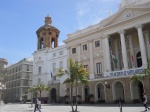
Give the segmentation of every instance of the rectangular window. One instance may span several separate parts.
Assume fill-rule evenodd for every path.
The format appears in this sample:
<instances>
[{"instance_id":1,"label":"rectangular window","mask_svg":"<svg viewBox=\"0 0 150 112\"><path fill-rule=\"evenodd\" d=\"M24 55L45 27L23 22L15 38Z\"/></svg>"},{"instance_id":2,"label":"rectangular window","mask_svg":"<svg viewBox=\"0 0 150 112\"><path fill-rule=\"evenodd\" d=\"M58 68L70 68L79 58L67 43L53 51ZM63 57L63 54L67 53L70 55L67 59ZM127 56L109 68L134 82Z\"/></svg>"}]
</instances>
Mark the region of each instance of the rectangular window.
<instances>
[{"instance_id":1,"label":"rectangular window","mask_svg":"<svg viewBox=\"0 0 150 112\"><path fill-rule=\"evenodd\" d=\"M111 41L109 41L109 45L111 48Z\"/></svg>"},{"instance_id":2,"label":"rectangular window","mask_svg":"<svg viewBox=\"0 0 150 112\"><path fill-rule=\"evenodd\" d=\"M39 85L41 82L41 78L38 78L38 81L37 81Z\"/></svg>"},{"instance_id":3,"label":"rectangular window","mask_svg":"<svg viewBox=\"0 0 150 112\"><path fill-rule=\"evenodd\" d=\"M76 48L72 48L72 54L76 53Z\"/></svg>"},{"instance_id":4,"label":"rectangular window","mask_svg":"<svg viewBox=\"0 0 150 112\"><path fill-rule=\"evenodd\" d=\"M38 73L41 74L41 66L39 66L38 69Z\"/></svg>"},{"instance_id":5,"label":"rectangular window","mask_svg":"<svg viewBox=\"0 0 150 112\"><path fill-rule=\"evenodd\" d=\"M60 68L63 68L63 61L60 61Z\"/></svg>"},{"instance_id":6,"label":"rectangular window","mask_svg":"<svg viewBox=\"0 0 150 112\"><path fill-rule=\"evenodd\" d=\"M84 68L88 69L88 65L84 65Z\"/></svg>"},{"instance_id":7,"label":"rectangular window","mask_svg":"<svg viewBox=\"0 0 150 112\"><path fill-rule=\"evenodd\" d=\"M102 66L101 62L97 63L96 64L97 74L101 74L102 72Z\"/></svg>"},{"instance_id":8,"label":"rectangular window","mask_svg":"<svg viewBox=\"0 0 150 112\"><path fill-rule=\"evenodd\" d=\"M83 51L87 50L87 44L86 44L84 45L83 46Z\"/></svg>"},{"instance_id":9,"label":"rectangular window","mask_svg":"<svg viewBox=\"0 0 150 112\"><path fill-rule=\"evenodd\" d=\"M95 41L95 47L100 47L100 42L99 41Z\"/></svg>"},{"instance_id":10,"label":"rectangular window","mask_svg":"<svg viewBox=\"0 0 150 112\"><path fill-rule=\"evenodd\" d=\"M56 67L56 63L53 63L52 67L53 73L55 73Z\"/></svg>"},{"instance_id":11,"label":"rectangular window","mask_svg":"<svg viewBox=\"0 0 150 112\"><path fill-rule=\"evenodd\" d=\"M29 71L29 65L26 65L26 70Z\"/></svg>"},{"instance_id":12,"label":"rectangular window","mask_svg":"<svg viewBox=\"0 0 150 112\"><path fill-rule=\"evenodd\" d=\"M63 55L63 51L60 51L60 55Z\"/></svg>"},{"instance_id":13,"label":"rectangular window","mask_svg":"<svg viewBox=\"0 0 150 112\"><path fill-rule=\"evenodd\" d=\"M56 53L53 53L53 57L57 56L56 55Z\"/></svg>"}]
</instances>

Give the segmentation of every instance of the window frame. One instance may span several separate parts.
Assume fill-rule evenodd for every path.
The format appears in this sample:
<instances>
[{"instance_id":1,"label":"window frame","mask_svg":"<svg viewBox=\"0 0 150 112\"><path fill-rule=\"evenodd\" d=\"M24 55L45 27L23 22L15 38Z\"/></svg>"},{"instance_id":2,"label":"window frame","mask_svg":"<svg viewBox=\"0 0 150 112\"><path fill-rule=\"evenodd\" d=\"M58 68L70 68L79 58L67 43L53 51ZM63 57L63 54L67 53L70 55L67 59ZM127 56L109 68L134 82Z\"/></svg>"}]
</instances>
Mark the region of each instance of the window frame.
<instances>
[{"instance_id":1,"label":"window frame","mask_svg":"<svg viewBox=\"0 0 150 112\"><path fill-rule=\"evenodd\" d=\"M76 48L74 48L76 47L72 48L72 54L75 54L76 52Z\"/></svg>"},{"instance_id":2,"label":"window frame","mask_svg":"<svg viewBox=\"0 0 150 112\"><path fill-rule=\"evenodd\" d=\"M95 42L95 48L100 47L100 41L98 40L96 41ZM98 42L98 43L97 44L97 42ZM98 45L98 46L97 47L97 45Z\"/></svg>"},{"instance_id":3,"label":"window frame","mask_svg":"<svg viewBox=\"0 0 150 112\"><path fill-rule=\"evenodd\" d=\"M96 62L96 73L98 74L102 74L102 62L98 62L97 64Z\"/></svg>"},{"instance_id":4,"label":"window frame","mask_svg":"<svg viewBox=\"0 0 150 112\"><path fill-rule=\"evenodd\" d=\"M87 49L87 44L84 44L83 47L83 51L86 51Z\"/></svg>"}]
</instances>

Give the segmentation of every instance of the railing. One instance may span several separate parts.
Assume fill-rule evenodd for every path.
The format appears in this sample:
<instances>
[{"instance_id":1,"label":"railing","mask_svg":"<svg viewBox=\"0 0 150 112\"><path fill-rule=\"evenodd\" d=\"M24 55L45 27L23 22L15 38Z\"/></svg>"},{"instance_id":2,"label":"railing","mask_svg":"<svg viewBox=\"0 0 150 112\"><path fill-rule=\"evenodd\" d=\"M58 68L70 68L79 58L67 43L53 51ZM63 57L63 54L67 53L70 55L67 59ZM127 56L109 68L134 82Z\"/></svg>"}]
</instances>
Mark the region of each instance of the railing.
<instances>
[{"instance_id":1,"label":"railing","mask_svg":"<svg viewBox=\"0 0 150 112\"><path fill-rule=\"evenodd\" d=\"M95 78L103 78L103 74L101 73L97 74L95 74Z\"/></svg>"},{"instance_id":2,"label":"railing","mask_svg":"<svg viewBox=\"0 0 150 112\"><path fill-rule=\"evenodd\" d=\"M50 80L52 81L48 81L48 85L59 84L60 82L60 80Z\"/></svg>"}]
</instances>

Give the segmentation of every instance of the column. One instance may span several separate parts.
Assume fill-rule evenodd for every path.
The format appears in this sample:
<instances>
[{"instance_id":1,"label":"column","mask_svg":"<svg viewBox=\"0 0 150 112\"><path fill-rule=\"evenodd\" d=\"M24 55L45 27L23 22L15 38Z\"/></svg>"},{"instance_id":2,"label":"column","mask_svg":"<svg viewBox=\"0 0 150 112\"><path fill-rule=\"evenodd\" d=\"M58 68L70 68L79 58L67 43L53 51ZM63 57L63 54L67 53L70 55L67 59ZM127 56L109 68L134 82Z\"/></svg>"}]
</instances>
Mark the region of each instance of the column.
<instances>
[{"instance_id":1,"label":"column","mask_svg":"<svg viewBox=\"0 0 150 112\"><path fill-rule=\"evenodd\" d=\"M106 65L106 69L107 71L111 71L111 66L110 53L109 40L108 42L109 36L106 36L105 39L105 54L106 52L105 56L106 55L105 59Z\"/></svg>"},{"instance_id":2,"label":"column","mask_svg":"<svg viewBox=\"0 0 150 112\"><path fill-rule=\"evenodd\" d=\"M124 69L128 69L128 65L127 54L126 46L124 33L126 32L123 30L122 30L118 32L120 35L121 41L122 55L123 61Z\"/></svg>"},{"instance_id":3,"label":"column","mask_svg":"<svg viewBox=\"0 0 150 112\"><path fill-rule=\"evenodd\" d=\"M94 41L90 40L87 42L89 42L89 46L90 56L90 71L91 75L90 73L90 79L93 79L94 78L94 74L93 61L93 46L92 42Z\"/></svg>"},{"instance_id":4,"label":"column","mask_svg":"<svg viewBox=\"0 0 150 112\"><path fill-rule=\"evenodd\" d=\"M80 56L81 54L80 53L81 49L80 51L81 47L80 49L81 44L79 42L78 47L78 62L80 62L81 61Z\"/></svg>"},{"instance_id":5,"label":"column","mask_svg":"<svg viewBox=\"0 0 150 112\"><path fill-rule=\"evenodd\" d=\"M115 55L117 59L117 70L120 70L119 58L118 45L118 39L115 39L114 42L114 47Z\"/></svg>"},{"instance_id":6,"label":"column","mask_svg":"<svg viewBox=\"0 0 150 112\"><path fill-rule=\"evenodd\" d=\"M150 42L149 31L145 31L144 34L146 40L147 52L147 56L149 60L150 58Z\"/></svg>"},{"instance_id":7,"label":"column","mask_svg":"<svg viewBox=\"0 0 150 112\"><path fill-rule=\"evenodd\" d=\"M132 66L132 68L136 68L135 67L134 61L135 63L134 59L135 60L134 56L135 58L134 53L133 46L132 42L133 44L132 39L132 35L130 35L129 37L128 35L129 41L129 45L130 55L130 59Z\"/></svg>"},{"instance_id":8,"label":"column","mask_svg":"<svg viewBox=\"0 0 150 112\"><path fill-rule=\"evenodd\" d=\"M70 51L71 47L69 46L65 47L67 48L67 62L70 57Z\"/></svg>"},{"instance_id":9,"label":"column","mask_svg":"<svg viewBox=\"0 0 150 112\"><path fill-rule=\"evenodd\" d=\"M146 51L145 46L144 39L142 31L142 25L137 25L136 28L138 31L138 35L140 48L142 60L142 67L147 67L147 62Z\"/></svg>"}]
</instances>

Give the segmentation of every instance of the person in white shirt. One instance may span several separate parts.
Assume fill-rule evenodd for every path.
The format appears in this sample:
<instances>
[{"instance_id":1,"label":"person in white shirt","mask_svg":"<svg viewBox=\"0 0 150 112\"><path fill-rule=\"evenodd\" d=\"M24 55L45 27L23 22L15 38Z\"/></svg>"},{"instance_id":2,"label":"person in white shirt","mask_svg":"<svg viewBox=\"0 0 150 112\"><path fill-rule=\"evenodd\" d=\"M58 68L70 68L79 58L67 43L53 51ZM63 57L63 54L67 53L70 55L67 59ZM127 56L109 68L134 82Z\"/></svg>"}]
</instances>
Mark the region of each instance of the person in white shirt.
<instances>
[{"instance_id":1,"label":"person in white shirt","mask_svg":"<svg viewBox=\"0 0 150 112\"><path fill-rule=\"evenodd\" d=\"M143 102L145 109L145 111L150 110L150 109L147 105L147 98L146 93L143 93Z\"/></svg>"}]
</instances>

